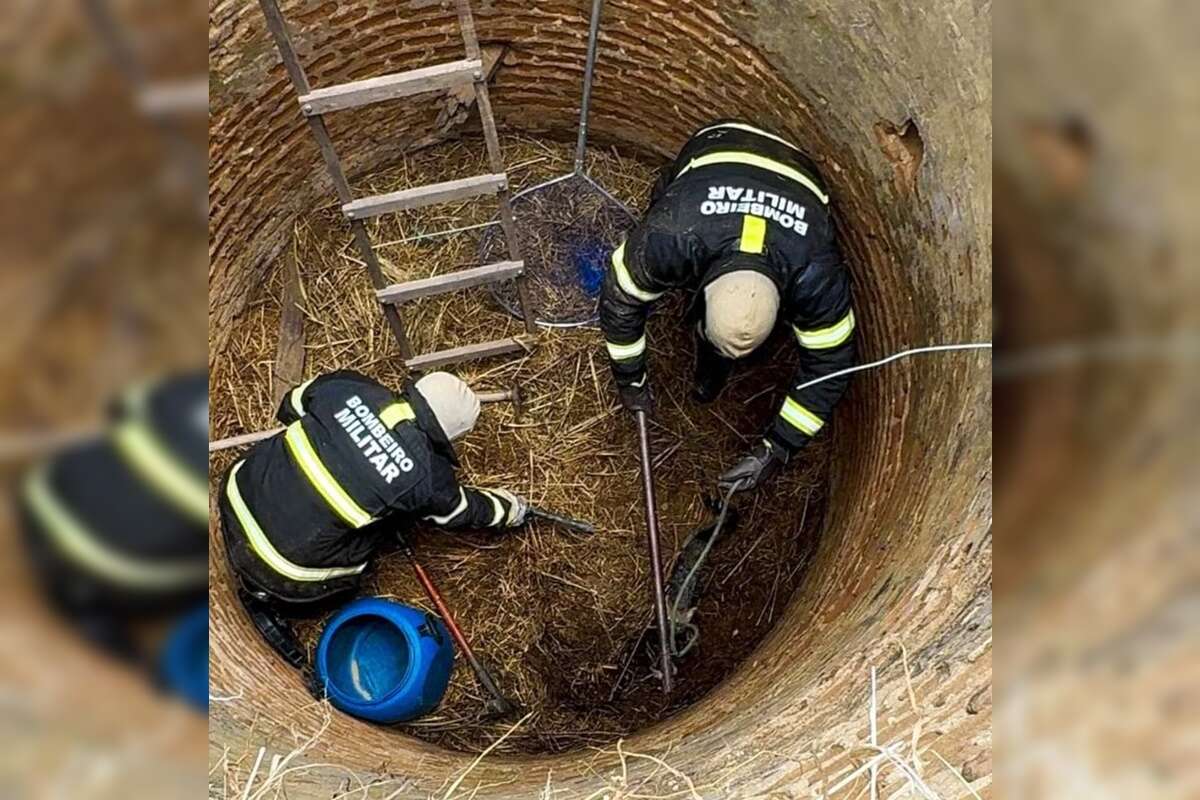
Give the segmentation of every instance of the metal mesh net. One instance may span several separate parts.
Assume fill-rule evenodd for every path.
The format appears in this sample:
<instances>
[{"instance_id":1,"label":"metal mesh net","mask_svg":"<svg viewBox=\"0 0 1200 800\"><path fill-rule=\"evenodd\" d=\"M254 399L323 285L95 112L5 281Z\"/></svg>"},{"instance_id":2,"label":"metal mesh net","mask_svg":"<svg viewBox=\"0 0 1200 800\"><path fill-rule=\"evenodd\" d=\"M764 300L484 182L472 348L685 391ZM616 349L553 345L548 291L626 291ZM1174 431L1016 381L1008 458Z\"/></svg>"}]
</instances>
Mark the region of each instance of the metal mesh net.
<instances>
[{"instance_id":1,"label":"metal mesh net","mask_svg":"<svg viewBox=\"0 0 1200 800\"><path fill-rule=\"evenodd\" d=\"M558 327L580 326L596 322L599 294L608 255L635 220L631 211L584 175L572 174L515 194L511 200L534 316L539 324ZM480 264L508 259L502 227L494 225L487 228L480 241ZM498 303L514 316L521 316L517 285L514 280L494 285L492 291Z\"/></svg>"}]
</instances>

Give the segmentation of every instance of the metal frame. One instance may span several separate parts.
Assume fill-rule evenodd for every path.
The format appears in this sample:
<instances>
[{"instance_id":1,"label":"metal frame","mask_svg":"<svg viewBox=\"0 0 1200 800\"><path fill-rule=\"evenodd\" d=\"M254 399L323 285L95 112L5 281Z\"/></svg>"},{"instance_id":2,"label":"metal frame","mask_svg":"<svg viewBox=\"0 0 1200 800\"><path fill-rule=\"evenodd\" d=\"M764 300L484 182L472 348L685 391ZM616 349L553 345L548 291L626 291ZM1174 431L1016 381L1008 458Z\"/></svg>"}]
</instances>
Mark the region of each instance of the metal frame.
<instances>
[{"instance_id":1,"label":"metal frame","mask_svg":"<svg viewBox=\"0 0 1200 800\"><path fill-rule=\"evenodd\" d=\"M515 202L526 195L577 177L586 182L608 200L620 208L634 220L637 216L634 210L607 190L588 174L586 168L590 109L596 62L598 58L598 41L604 0L592 0L588 43L574 162L572 171L566 173L524 189L512 195L511 200ZM560 329L580 327L597 322L597 315L582 321L558 322L535 320L538 327L548 329ZM439 231L407 238L405 242L445 235L461 231L457 229L450 231ZM508 311L514 310L493 291L494 295ZM472 227L491 227L495 221Z\"/></svg>"},{"instance_id":2,"label":"metal frame","mask_svg":"<svg viewBox=\"0 0 1200 800\"><path fill-rule=\"evenodd\" d=\"M635 216L634 210L614 196L587 174L585 161L587 152L590 108L595 67L598 56L598 40L603 4L603 0L593 0L590 19L588 49L582 91L581 107L577 133L576 151L573 171L523 190L512 196L514 200L529 193L575 177L584 179L607 198L619 206L631 216ZM538 323L548 327L555 326L542 323Z\"/></svg>"}]
</instances>

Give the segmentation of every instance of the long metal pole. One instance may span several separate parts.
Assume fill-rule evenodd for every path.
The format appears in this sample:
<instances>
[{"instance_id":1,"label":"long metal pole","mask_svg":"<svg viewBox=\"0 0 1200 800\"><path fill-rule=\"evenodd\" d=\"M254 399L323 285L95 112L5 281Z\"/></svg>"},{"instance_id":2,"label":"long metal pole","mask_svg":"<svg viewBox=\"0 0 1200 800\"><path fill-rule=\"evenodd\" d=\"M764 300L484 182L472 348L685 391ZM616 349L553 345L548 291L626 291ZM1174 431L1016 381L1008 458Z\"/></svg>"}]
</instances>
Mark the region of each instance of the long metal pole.
<instances>
[{"instance_id":1,"label":"long metal pole","mask_svg":"<svg viewBox=\"0 0 1200 800\"><path fill-rule=\"evenodd\" d=\"M654 486L649 446L646 415L644 411L636 411L636 419L638 431L645 502L648 540L656 620L659 634L663 692L669 695L672 690L672 667L671 654L668 644L669 639L659 543Z\"/></svg>"},{"instance_id":2,"label":"long metal pole","mask_svg":"<svg viewBox=\"0 0 1200 800\"><path fill-rule=\"evenodd\" d=\"M598 38L603 0L593 0L590 23L588 47L584 81L574 170L575 174L582 174L584 170L588 133L588 123L593 79L598 47Z\"/></svg>"}]
</instances>

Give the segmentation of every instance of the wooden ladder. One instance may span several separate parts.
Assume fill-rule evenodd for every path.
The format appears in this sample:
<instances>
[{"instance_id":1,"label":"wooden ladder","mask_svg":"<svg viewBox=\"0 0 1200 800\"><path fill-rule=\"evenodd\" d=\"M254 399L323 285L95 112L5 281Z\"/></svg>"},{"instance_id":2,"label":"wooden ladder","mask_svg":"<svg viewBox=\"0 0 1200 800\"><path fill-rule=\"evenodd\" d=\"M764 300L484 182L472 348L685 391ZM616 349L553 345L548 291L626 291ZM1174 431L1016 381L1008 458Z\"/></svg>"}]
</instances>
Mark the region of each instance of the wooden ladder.
<instances>
[{"instance_id":1,"label":"wooden ladder","mask_svg":"<svg viewBox=\"0 0 1200 800\"><path fill-rule=\"evenodd\" d=\"M333 183L384 314L407 367L418 372L456 362L511 353L527 349L516 336L416 355L414 356L398 306L416 299L511 279L517 280L521 311L527 334L537 333L511 207L509 180L505 173L481 55L469 0L454 0L466 53L465 59L313 90L298 58L277 0L259 0L268 26ZM491 173L362 198L353 197L322 115L338 111L466 84L473 85L487 148ZM507 241L508 260L423 279L387 285L363 220L379 215L484 195L498 196L500 221Z\"/></svg>"}]
</instances>

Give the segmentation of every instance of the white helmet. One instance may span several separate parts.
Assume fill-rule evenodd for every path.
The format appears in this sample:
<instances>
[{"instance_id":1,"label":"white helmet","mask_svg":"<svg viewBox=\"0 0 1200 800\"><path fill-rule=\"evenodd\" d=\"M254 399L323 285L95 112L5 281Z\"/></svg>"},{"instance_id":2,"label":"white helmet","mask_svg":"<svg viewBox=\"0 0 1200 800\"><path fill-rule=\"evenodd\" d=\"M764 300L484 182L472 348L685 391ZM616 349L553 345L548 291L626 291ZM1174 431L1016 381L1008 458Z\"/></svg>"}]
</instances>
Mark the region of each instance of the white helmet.
<instances>
[{"instance_id":1,"label":"white helmet","mask_svg":"<svg viewBox=\"0 0 1200 800\"><path fill-rule=\"evenodd\" d=\"M457 377L445 372L434 372L423 377L415 383L415 387L428 404L449 440L456 440L473 429L480 413L480 400L473 390L463 381Z\"/></svg>"},{"instance_id":2,"label":"white helmet","mask_svg":"<svg viewBox=\"0 0 1200 800\"><path fill-rule=\"evenodd\" d=\"M725 356L736 359L748 355L767 339L774 327L780 303L780 296L774 282L760 272L742 269L723 274L705 286L705 336Z\"/></svg>"}]
</instances>

